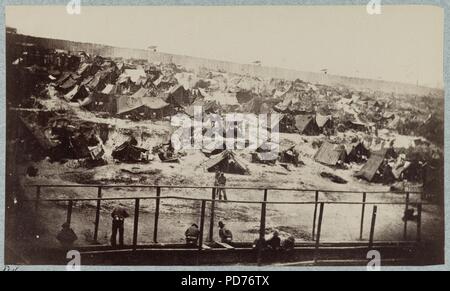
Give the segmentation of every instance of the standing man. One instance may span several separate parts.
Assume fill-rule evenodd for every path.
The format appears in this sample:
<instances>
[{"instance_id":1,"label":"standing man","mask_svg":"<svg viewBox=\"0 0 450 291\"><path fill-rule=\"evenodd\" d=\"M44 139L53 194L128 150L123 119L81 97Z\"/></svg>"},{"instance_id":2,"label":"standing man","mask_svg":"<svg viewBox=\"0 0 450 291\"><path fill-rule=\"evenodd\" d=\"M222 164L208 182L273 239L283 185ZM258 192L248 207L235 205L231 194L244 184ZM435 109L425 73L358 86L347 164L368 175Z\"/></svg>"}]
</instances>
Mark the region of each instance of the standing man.
<instances>
[{"instance_id":1,"label":"standing man","mask_svg":"<svg viewBox=\"0 0 450 291\"><path fill-rule=\"evenodd\" d=\"M223 172L220 172L220 174L218 178L218 186L221 187L225 187L226 185L226 177L225 177ZM219 188L218 190L219 196L219 200L221 200L222 194L223 193L224 200L227 200L226 191L227 190L223 188Z\"/></svg>"},{"instance_id":2,"label":"standing man","mask_svg":"<svg viewBox=\"0 0 450 291\"><path fill-rule=\"evenodd\" d=\"M219 226L219 235L221 239L221 242L225 243L229 243L228 244L232 242L233 238L232 232L227 228L225 226L223 222L221 221L220 220L218 224Z\"/></svg>"},{"instance_id":3,"label":"standing man","mask_svg":"<svg viewBox=\"0 0 450 291\"><path fill-rule=\"evenodd\" d=\"M219 177L221 172L218 170L216 170L215 175L214 184L215 188L213 189L214 193L214 197L216 198L219 193L219 189L217 187L219 186L218 181Z\"/></svg>"},{"instance_id":4,"label":"standing man","mask_svg":"<svg viewBox=\"0 0 450 291\"><path fill-rule=\"evenodd\" d=\"M122 206L119 206L115 207L111 215L112 219L113 219L112 223L112 227L111 244L114 248L117 244L117 232L119 232L119 246L123 248L124 242L124 223L125 219L129 217L129 215L125 208L121 207Z\"/></svg>"}]
</instances>

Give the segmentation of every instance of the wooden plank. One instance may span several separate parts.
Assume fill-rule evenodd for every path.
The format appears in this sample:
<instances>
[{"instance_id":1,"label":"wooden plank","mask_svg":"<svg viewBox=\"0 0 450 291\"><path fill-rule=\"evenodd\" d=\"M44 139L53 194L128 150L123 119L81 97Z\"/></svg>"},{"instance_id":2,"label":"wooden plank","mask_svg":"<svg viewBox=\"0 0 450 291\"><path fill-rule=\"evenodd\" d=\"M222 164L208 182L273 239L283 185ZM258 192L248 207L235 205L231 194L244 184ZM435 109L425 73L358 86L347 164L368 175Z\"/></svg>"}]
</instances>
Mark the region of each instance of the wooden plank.
<instances>
[{"instance_id":1,"label":"wooden plank","mask_svg":"<svg viewBox=\"0 0 450 291\"><path fill-rule=\"evenodd\" d=\"M316 238L315 248L314 257L314 261L317 261L318 257L319 248L320 244L320 239L321 235L323 216L324 208L324 204L322 201L320 204L319 217L317 233Z\"/></svg>"},{"instance_id":2,"label":"wooden plank","mask_svg":"<svg viewBox=\"0 0 450 291\"><path fill-rule=\"evenodd\" d=\"M98 191L97 196L99 199L98 201L97 199L96 214L95 221L94 238L94 242L97 242L98 240L99 223L100 219L101 200L100 200L102 197L102 187L98 187Z\"/></svg>"},{"instance_id":3,"label":"wooden plank","mask_svg":"<svg viewBox=\"0 0 450 291\"><path fill-rule=\"evenodd\" d=\"M202 248L207 250L210 249L212 248L205 244L202 244Z\"/></svg>"},{"instance_id":4,"label":"wooden plank","mask_svg":"<svg viewBox=\"0 0 450 291\"><path fill-rule=\"evenodd\" d=\"M367 199L367 195L364 191L363 196L363 201L362 201L364 204L362 204L361 216L360 233L360 240L364 239L363 238L364 223L365 213L365 202L366 204Z\"/></svg>"},{"instance_id":5,"label":"wooden plank","mask_svg":"<svg viewBox=\"0 0 450 291\"><path fill-rule=\"evenodd\" d=\"M259 266L262 262L262 259L263 243L265 240L266 220L266 206L268 191L266 188L264 191L264 201L261 205L261 216L260 221L259 240L259 245L257 257L257 263Z\"/></svg>"},{"instance_id":6,"label":"wooden plank","mask_svg":"<svg viewBox=\"0 0 450 291\"><path fill-rule=\"evenodd\" d=\"M215 207L216 192L216 188L212 188L211 208L210 216L209 235L209 241L211 242L213 241L214 225Z\"/></svg>"},{"instance_id":7,"label":"wooden plank","mask_svg":"<svg viewBox=\"0 0 450 291\"><path fill-rule=\"evenodd\" d=\"M68 223L70 227L72 214L73 206L73 201L69 201L68 206L67 213L67 217L66 219L67 225Z\"/></svg>"},{"instance_id":8,"label":"wooden plank","mask_svg":"<svg viewBox=\"0 0 450 291\"><path fill-rule=\"evenodd\" d=\"M156 203L155 207L155 211L154 226L153 239L154 243L157 243L158 229L159 220L160 206L160 201L161 189L162 188L158 187L157 188L156 196L157 198L155 202Z\"/></svg>"},{"instance_id":9,"label":"wooden plank","mask_svg":"<svg viewBox=\"0 0 450 291\"><path fill-rule=\"evenodd\" d=\"M221 242L217 241L215 241L215 243L227 249L234 249L234 247L226 243Z\"/></svg>"},{"instance_id":10,"label":"wooden plank","mask_svg":"<svg viewBox=\"0 0 450 291\"><path fill-rule=\"evenodd\" d=\"M41 196L41 188L42 187L38 186L36 188L36 195L35 210L36 214L38 213L39 209L39 204Z\"/></svg>"},{"instance_id":11,"label":"wooden plank","mask_svg":"<svg viewBox=\"0 0 450 291\"><path fill-rule=\"evenodd\" d=\"M422 218L422 203L418 204L418 208L417 225L417 242L421 242L421 236Z\"/></svg>"},{"instance_id":12,"label":"wooden plank","mask_svg":"<svg viewBox=\"0 0 450 291\"><path fill-rule=\"evenodd\" d=\"M372 249L373 245L374 237L375 228L377 213L377 205L373 206L373 210L372 217L370 233L369 244L369 249Z\"/></svg>"},{"instance_id":13,"label":"wooden plank","mask_svg":"<svg viewBox=\"0 0 450 291\"><path fill-rule=\"evenodd\" d=\"M404 229L403 236L404 240L407 240L407 229L408 219L406 215L409 208L409 204L410 196L409 191L407 194L406 192L405 203L404 220Z\"/></svg>"},{"instance_id":14,"label":"wooden plank","mask_svg":"<svg viewBox=\"0 0 450 291\"><path fill-rule=\"evenodd\" d=\"M200 226L200 230L198 248L200 250L202 250L203 244L204 230L205 212L206 202L204 199L201 204L201 213Z\"/></svg>"},{"instance_id":15,"label":"wooden plank","mask_svg":"<svg viewBox=\"0 0 450 291\"><path fill-rule=\"evenodd\" d=\"M136 250L137 246L138 231L139 219L140 200L141 199L135 199L135 206L134 221L133 240L133 250Z\"/></svg>"},{"instance_id":16,"label":"wooden plank","mask_svg":"<svg viewBox=\"0 0 450 291\"><path fill-rule=\"evenodd\" d=\"M312 237L313 241L315 239L316 225L317 215L318 203L319 195L319 191L315 191L315 200L314 209L313 222Z\"/></svg>"}]
</instances>

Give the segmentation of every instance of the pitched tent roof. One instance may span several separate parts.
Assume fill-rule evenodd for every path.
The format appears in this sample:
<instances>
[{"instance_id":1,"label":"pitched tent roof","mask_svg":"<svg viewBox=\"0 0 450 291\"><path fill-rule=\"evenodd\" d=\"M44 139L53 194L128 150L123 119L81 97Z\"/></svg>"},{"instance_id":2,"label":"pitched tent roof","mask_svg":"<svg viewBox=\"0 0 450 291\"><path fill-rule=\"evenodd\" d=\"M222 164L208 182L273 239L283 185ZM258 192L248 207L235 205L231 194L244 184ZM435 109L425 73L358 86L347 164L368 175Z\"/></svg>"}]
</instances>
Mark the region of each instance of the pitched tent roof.
<instances>
[{"instance_id":1,"label":"pitched tent roof","mask_svg":"<svg viewBox=\"0 0 450 291\"><path fill-rule=\"evenodd\" d=\"M133 98L137 98L150 97L151 95L151 91L150 89L142 88L142 86L139 90L132 95Z\"/></svg>"},{"instance_id":2,"label":"pitched tent roof","mask_svg":"<svg viewBox=\"0 0 450 291\"><path fill-rule=\"evenodd\" d=\"M147 107L154 110L166 108L166 107L170 106L170 105L160 98L156 97L145 97L147 98L143 98L143 105Z\"/></svg>"},{"instance_id":3,"label":"pitched tent roof","mask_svg":"<svg viewBox=\"0 0 450 291\"><path fill-rule=\"evenodd\" d=\"M130 77L131 81L134 83L138 82L141 78L146 78L147 76L144 70L142 69L125 69L125 70L124 74L129 77Z\"/></svg>"},{"instance_id":4,"label":"pitched tent roof","mask_svg":"<svg viewBox=\"0 0 450 291\"><path fill-rule=\"evenodd\" d=\"M223 92L215 91L217 92L212 93L212 95L208 97L205 97L205 100L217 101L219 105L238 105L239 103L236 97L236 95L235 93Z\"/></svg>"},{"instance_id":5,"label":"pitched tent roof","mask_svg":"<svg viewBox=\"0 0 450 291\"><path fill-rule=\"evenodd\" d=\"M64 97L67 101L75 101L77 100L86 98L90 94L86 87L82 85L76 85L71 91L67 93Z\"/></svg>"},{"instance_id":6,"label":"pitched tent roof","mask_svg":"<svg viewBox=\"0 0 450 291\"><path fill-rule=\"evenodd\" d=\"M203 112L207 114L217 112L220 108L216 101L210 101L196 100L195 102L185 109L185 113L190 116L193 117L195 112L194 113L194 109L197 105L197 107L202 107Z\"/></svg>"},{"instance_id":7,"label":"pitched tent roof","mask_svg":"<svg viewBox=\"0 0 450 291\"><path fill-rule=\"evenodd\" d=\"M324 142L317 152L314 157L314 160L318 162L326 165L335 166L340 161L345 161L346 152L344 146L328 143L330 142Z\"/></svg>"},{"instance_id":8,"label":"pitched tent roof","mask_svg":"<svg viewBox=\"0 0 450 291\"><path fill-rule=\"evenodd\" d=\"M117 90L117 86L113 84L107 84L106 86L101 93L104 94L115 94Z\"/></svg>"},{"instance_id":9,"label":"pitched tent roof","mask_svg":"<svg viewBox=\"0 0 450 291\"><path fill-rule=\"evenodd\" d=\"M119 96L116 101L117 103L117 114L122 114L136 109L144 105L142 99L138 98L134 98L131 96Z\"/></svg>"},{"instance_id":10,"label":"pitched tent roof","mask_svg":"<svg viewBox=\"0 0 450 291\"><path fill-rule=\"evenodd\" d=\"M249 174L249 170L246 165L247 164L230 150L226 150L221 153L215 156L204 162L202 166L209 172L213 172L219 170L226 173L239 174L245 175Z\"/></svg>"},{"instance_id":11,"label":"pitched tent roof","mask_svg":"<svg viewBox=\"0 0 450 291\"><path fill-rule=\"evenodd\" d=\"M189 91L185 89L183 85L179 84L172 87L166 92L168 95L166 102L170 103L174 105L183 106L189 105L191 104L193 100L191 98L190 93Z\"/></svg>"},{"instance_id":12,"label":"pitched tent roof","mask_svg":"<svg viewBox=\"0 0 450 291\"><path fill-rule=\"evenodd\" d=\"M330 121L332 117L329 115L323 115L317 114L316 117L316 122L319 128L322 128Z\"/></svg>"},{"instance_id":13,"label":"pitched tent roof","mask_svg":"<svg viewBox=\"0 0 450 291\"><path fill-rule=\"evenodd\" d=\"M379 151L371 153L371 156L365 165L363 166L361 170L357 172L355 176L358 177L363 178L370 182L371 181L372 181L375 176L375 175L382 164L385 158L387 153L387 149L382 149Z\"/></svg>"},{"instance_id":14,"label":"pitched tent roof","mask_svg":"<svg viewBox=\"0 0 450 291\"><path fill-rule=\"evenodd\" d=\"M316 122L314 117L313 116L305 115L297 115L299 116L295 116L295 125L298 131L302 134L315 135L319 133L319 129Z\"/></svg>"}]
</instances>

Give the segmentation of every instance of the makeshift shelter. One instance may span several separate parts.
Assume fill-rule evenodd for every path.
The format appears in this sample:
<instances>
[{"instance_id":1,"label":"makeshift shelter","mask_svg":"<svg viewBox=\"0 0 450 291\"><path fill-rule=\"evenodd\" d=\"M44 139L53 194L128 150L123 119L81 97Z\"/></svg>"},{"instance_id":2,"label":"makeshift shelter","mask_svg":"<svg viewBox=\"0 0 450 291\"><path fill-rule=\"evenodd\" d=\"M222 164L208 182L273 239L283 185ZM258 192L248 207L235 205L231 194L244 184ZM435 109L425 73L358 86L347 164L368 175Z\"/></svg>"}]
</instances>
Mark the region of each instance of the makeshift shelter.
<instances>
[{"instance_id":1,"label":"makeshift shelter","mask_svg":"<svg viewBox=\"0 0 450 291\"><path fill-rule=\"evenodd\" d=\"M192 104L193 101L188 90L185 89L183 85L176 85L169 89L167 96L166 102L172 104L173 106L180 107L186 106Z\"/></svg>"},{"instance_id":2,"label":"makeshift shelter","mask_svg":"<svg viewBox=\"0 0 450 291\"><path fill-rule=\"evenodd\" d=\"M189 106L185 108L184 112L191 117L193 117L195 113L194 111L196 106L197 107L202 107L202 110L203 114L214 114L220 111L221 107L215 101L211 101L195 100L194 103Z\"/></svg>"},{"instance_id":3,"label":"makeshift shelter","mask_svg":"<svg viewBox=\"0 0 450 291\"><path fill-rule=\"evenodd\" d=\"M244 90L242 90L236 93L236 97L240 105L241 104L247 103L250 101L255 97L256 97L255 94L254 94L250 91Z\"/></svg>"},{"instance_id":4,"label":"makeshift shelter","mask_svg":"<svg viewBox=\"0 0 450 291\"><path fill-rule=\"evenodd\" d=\"M246 175L249 174L249 170L246 165L246 163L242 160L233 152L229 150L226 150L221 153L215 156L210 158L210 159L203 163L203 167L209 172L221 171L226 173Z\"/></svg>"},{"instance_id":5,"label":"makeshift shelter","mask_svg":"<svg viewBox=\"0 0 450 291\"><path fill-rule=\"evenodd\" d=\"M279 157L278 153L279 151L279 145L275 143L266 141L261 144L252 155L252 162L255 163L271 164L275 164L277 160Z\"/></svg>"},{"instance_id":6,"label":"makeshift shelter","mask_svg":"<svg viewBox=\"0 0 450 291\"><path fill-rule=\"evenodd\" d=\"M283 94L280 97L283 101L274 107L278 112L286 113L299 114L310 114L314 112L315 98L313 94L306 91L308 90L304 87L298 82L294 82L292 86Z\"/></svg>"},{"instance_id":7,"label":"makeshift shelter","mask_svg":"<svg viewBox=\"0 0 450 291\"><path fill-rule=\"evenodd\" d=\"M278 132L283 133L293 133L296 131L295 122L295 118L293 115L289 114L277 114L278 117L276 121L272 123L271 124L271 125L267 127L272 131L274 130L277 125L278 125ZM271 120L271 119L273 115L271 115L271 118L268 119Z\"/></svg>"},{"instance_id":8,"label":"makeshift shelter","mask_svg":"<svg viewBox=\"0 0 450 291\"><path fill-rule=\"evenodd\" d=\"M162 119L162 118L173 114L174 112L172 106L160 98L156 97L145 97L144 99L143 97L143 102L145 109L145 115L152 119Z\"/></svg>"},{"instance_id":9,"label":"makeshift shelter","mask_svg":"<svg viewBox=\"0 0 450 291\"><path fill-rule=\"evenodd\" d=\"M119 115L127 113L136 109L143 106L143 102L141 98L134 98L131 96L118 96L116 100L117 108L116 113Z\"/></svg>"},{"instance_id":10,"label":"makeshift shelter","mask_svg":"<svg viewBox=\"0 0 450 291\"><path fill-rule=\"evenodd\" d=\"M236 97L236 93L216 91L206 98L204 99L207 100L216 101L219 105L224 106L236 106L240 105Z\"/></svg>"},{"instance_id":11,"label":"makeshift shelter","mask_svg":"<svg viewBox=\"0 0 450 291\"><path fill-rule=\"evenodd\" d=\"M136 83L141 79L143 78L147 78L147 76L146 72L142 69L125 69L123 75L129 77L131 81L131 82Z\"/></svg>"},{"instance_id":12,"label":"makeshift shelter","mask_svg":"<svg viewBox=\"0 0 450 291\"><path fill-rule=\"evenodd\" d=\"M346 158L345 162L348 163L352 162L361 163L367 160L370 156L370 150L365 146L363 142L357 142L348 144L345 145L346 153Z\"/></svg>"},{"instance_id":13,"label":"makeshift shelter","mask_svg":"<svg viewBox=\"0 0 450 291\"><path fill-rule=\"evenodd\" d=\"M314 160L325 165L332 166L336 166L340 164L345 162L346 158L346 154L345 147L341 145L334 144L328 143L330 142L325 141L321 146L314 156Z\"/></svg>"},{"instance_id":14,"label":"makeshift shelter","mask_svg":"<svg viewBox=\"0 0 450 291\"><path fill-rule=\"evenodd\" d=\"M113 84L107 84L103 90L100 92L103 94L107 94L105 95L112 94L116 94L117 92L117 86Z\"/></svg>"},{"instance_id":15,"label":"makeshift shelter","mask_svg":"<svg viewBox=\"0 0 450 291\"><path fill-rule=\"evenodd\" d=\"M288 148L280 152L279 159L281 163L290 163L296 165L294 166L298 166L300 161L299 160L299 153L296 149L296 145L293 145Z\"/></svg>"},{"instance_id":16,"label":"makeshift shelter","mask_svg":"<svg viewBox=\"0 0 450 291\"><path fill-rule=\"evenodd\" d=\"M112 157L117 160L124 162L145 162L149 160L149 151L145 149L137 147L137 141L134 137L130 137L129 139L119 146L112 151Z\"/></svg>"},{"instance_id":17,"label":"makeshift shelter","mask_svg":"<svg viewBox=\"0 0 450 291\"><path fill-rule=\"evenodd\" d=\"M261 114L267 114L271 113L271 109L272 105L269 100L264 100L263 98L257 97L253 97L250 101L246 103L241 105L242 107L242 111L246 113Z\"/></svg>"},{"instance_id":18,"label":"makeshift shelter","mask_svg":"<svg viewBox=\"0 0 450 291\"><path fill-rule=\"evenodd\" d=\"M352 121L348 120L345 124L346 127L350 129L352 129L356 131L365 132L367 131L367 124L364 123L359 121Z\"/></svg>"},{"instance_id":19,"label":"makeshift shelter","mask_svg":"<svg viewBox=\"0 0 450 291\"><path fill-rule=\"evenodd\" d=\"M295 126L298 132L298 133L306 135L318 135L320 132L319 128L314 117L315 116L301 115L297 115L299 116L295 116Z\"/></svg>"},{"instance_id":20,"label":"makeshift shelter","mask_svg":"<svg viewBox=\"0 0 450 291\"><path fill-rule=\"evenodd\" d=\"M358 177L363 178L368 181L371 182L378 178L384 178L386 179L391 177L387 177L387 163L385 162L387 158L388 150L384 148L378 151L371 153L371 156L364 166L357 172L355 176ZM392 170L391 173L392 175Z\"/></svg>"},{"instance_id":21,"label":"makeshift shelter","mask_svg":"<svg viewBox=\"0 0 450 291\"><path fill-rule=\"evenodd\" d=\"M331 115L326 115L316 114L316 122L319 128L322 133L325 133L333 129L333 120Z\"/></svg>"},{"instance_id":22,"label":"makeshift shelter","mask_svg":"<svg viewBox=\"0 0 450 291\"><path fill-rule=\"evenodd\" d=\"M82 100L89 96L90 94L89 90L84 86L82 85L76 85L72 90L65 95L64 94L64 98L68 101L73 101Z\"/></svg>"},{"instance_id":23,"label":"makeshift shelter","mask_svg":"<svg viewBox=\"0 0 450 291\"><path fill-rule=\"evenodd\" d=\"M202 150L201 151L208 157L216 155L221 153L226 150L226 144L224 139L204 139L203 142Z\"/></svg>"}]
</instances>

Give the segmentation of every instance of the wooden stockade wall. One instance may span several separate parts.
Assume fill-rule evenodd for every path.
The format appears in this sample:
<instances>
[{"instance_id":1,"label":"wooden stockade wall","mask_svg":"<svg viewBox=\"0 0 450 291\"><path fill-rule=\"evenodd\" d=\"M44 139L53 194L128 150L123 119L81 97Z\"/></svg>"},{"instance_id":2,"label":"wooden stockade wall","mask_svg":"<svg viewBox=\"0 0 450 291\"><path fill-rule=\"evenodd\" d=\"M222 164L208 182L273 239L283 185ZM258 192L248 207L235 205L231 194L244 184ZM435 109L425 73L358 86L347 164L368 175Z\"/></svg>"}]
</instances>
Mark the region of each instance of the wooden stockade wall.
<instances>
[{"instance_id":1,"label":"wooden stockade wall","mask_svg":"<svg viewBox=\"0 0 450 291\"><path fill-rule=\"evenodd\" d=\"M277 78L291 80L299 78L307 82L323 84L333 86L340 86L343 84L358 90L369 90L411 94L416 94L427 95L431 93L441 94L441 90L410 84L369 79L342 76L313 72L309 72L273 67L269 67L251 64L242 64L224 61L174 54L134 48L124 48L92 43L87 43L33 36L7 33L6 40L7 45L12 45L16 43L33 43L44 48L55 49L62 49L75 52L84 51L93 55L97 54L106 57L120 57L128 59L140 59L147 60L151 62L174 63L185 67L192 70L205 69L260 77L265 78Z\"/></svg>"},{"instance_id":2,"label":"wooden stockade wall","mask_svg":"<svg viewBox=\"0 0 450 291\"><path fill-rule=\"evenodd\" d=\"M67 211L67 223L70 224L74 202L83 201L96 201L96 210L94 232L94 241L97 241L98 237L101 205L102 201L115 201L134 200L135 207L132 246L132 250L136 250L139 247L138 240L140 202L143 200L156 200L153 237L153 243L158 243L158 229L160 210L160 201L163 199L175 199L201 202L200 232L198 250L202 250L204 247L206 203L211 203L210 226L208 240L213 243L214 223L214 216L216 198L216 194L219 187L195 186L174 186L152 185L28 185L26 186L35 188L35 199L29 199L24 202L35 202L35 210L39 212L39 204L42 202L68 202ZM417 242L421 242L422 210L422 206L431 204L423 201L423 193L419 192L370 192L315 190L305 189L273 188L230 187L223 187L224 189L235 190L256 190L261 191L263 199L259 201L241 200L233 200L221 201L225 203L261 204L261 211L259 233L259 238L264 240L266 227L266 208L267 204L301 205L314 205L314 209L312 233L312 237L316 251L320 248L321 240L322 220L326 204L361 205L360 240L363 240L364 221L366 206L372 206L372 217L368 242L368 247L371 248L374 243L375 228L377 213L377 207L380 205L405 205L405 212L411 204L417 205L418 214L416 240ZM42 197L42 188L92 188L97 189L97 198L64 198L46 199ZM156 190L155 196L129 197L110 197L106 198L102 197L102 189L107 188L148 188ZM268 197L271 190L282 191L305 192L310 192L314 193L314 200L308 201L269 201ZM174 196L161 196L162 189L211 189L212 194L211 199L204 199ZM361 201L324 201L320 200L320 193L349 193L361 195ZM404 202L367 202L367 194L395 194L404 196ZM408 220L404 219L404 241L407 241L407 228ZM411 202L411 195L419 195L417 201ZM259 254L258 261L261 256Z\"/></svg>"}]
</instances>

